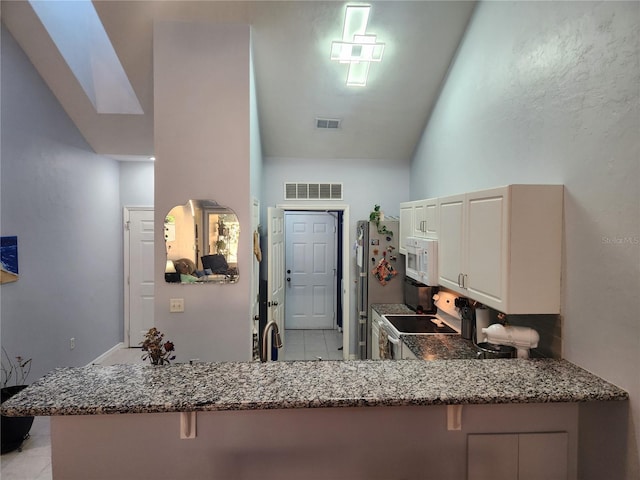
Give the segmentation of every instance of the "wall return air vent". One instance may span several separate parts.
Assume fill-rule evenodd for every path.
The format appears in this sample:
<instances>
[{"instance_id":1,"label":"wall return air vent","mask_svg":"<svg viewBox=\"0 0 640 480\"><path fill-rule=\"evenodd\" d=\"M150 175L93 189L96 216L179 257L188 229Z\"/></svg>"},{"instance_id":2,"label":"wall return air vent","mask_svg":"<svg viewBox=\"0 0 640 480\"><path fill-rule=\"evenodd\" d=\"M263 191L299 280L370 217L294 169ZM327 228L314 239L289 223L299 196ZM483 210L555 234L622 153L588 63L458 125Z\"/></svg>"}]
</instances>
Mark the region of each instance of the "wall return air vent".
<instances>
[{"instance_id":1,"label":"wall return air vent","mask_svg":"<svg viewBox=\"0 0 640 480\"><path fill-rule=\"evenodd\" d=\"M343 200L343 183L285 183L285 200Z\"/></svg>"},{"instance_id":2,"label":"wall return air vent","mask_svg":"<svg viewBox=\"0 0 640 480\"><path fill-rule=\"evenodd\" d=\"M341 125L341 119L335 118L326 118L316 117L315 122L316 129L327 130L335 130L340 129Z\"/></svg>"}]
</instances>

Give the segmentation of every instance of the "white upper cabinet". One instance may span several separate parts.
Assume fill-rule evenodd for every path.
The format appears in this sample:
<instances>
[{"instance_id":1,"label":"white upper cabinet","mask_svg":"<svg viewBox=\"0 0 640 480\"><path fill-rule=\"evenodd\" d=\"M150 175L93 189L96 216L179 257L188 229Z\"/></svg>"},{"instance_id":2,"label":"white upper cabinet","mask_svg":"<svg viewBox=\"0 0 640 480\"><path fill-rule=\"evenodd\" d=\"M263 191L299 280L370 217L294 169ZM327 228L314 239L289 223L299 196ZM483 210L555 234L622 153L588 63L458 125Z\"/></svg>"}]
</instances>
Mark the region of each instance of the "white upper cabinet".
<instances>
[{"instance_id":1,"label":"white upper cabinet","mask_svg":"<svg viewBox=\"0 0 640 480\"><path fill-rule=\"evenodd\" d=\"M461 285L461 274L464 269L463 249L464 227L464 214L465 194L441 198L439 201L439 226L440 238L438 244L438 264L439 284L443 286L459 292L463 291Z\"/></svg>"},{"instance_id":2,"label":"white upper cabinet","mask_svg":"<svg viewBox=\"0 0 640 480\"><path fill-rule=\"evenodd\" d=\"M399 250L401 254L406 254L405 241L407 237L411 236L421 238L427 238L438 239L438 199L437 198L400 203L400 245Z\"/></svg>"},{"instance_id":3,"label":"white upper cabinet","mask_svg":"<svg viewBox=\"0 0 640 480\"><path fill-rule=\"evenodd\" d=\"M439 199L439 244L438 249L440 285L453 290L499 311L509 314L551 314L560 312L560 295L563 189L562 185L513 185L504 187L442 198Z\"/></svg>"},{"instance_id":4,"label":"white upper cabinet","mask_svg":"<svg viewBox=\"0 0 640 480\"><path fill-rule=\"evenodd\" d=\"M420 238L433 238L437 239L438 213L438 199L427 199L413 202L413 231L412 236Z\"/></svg>"},{"instance_id":5,"label":"white upper cabinet","mask_svg":"<svg viewBox=\"0 0 640 480\"><path fill-rule=\"evenodd\" d=\"M413 204L416 202L405 202L400 204L400 210L399 227L400 233L399 240L399 253L405 255L407 254L406 245L406 238L412 235L413 229Z\"/></svg>"}]
</instances>

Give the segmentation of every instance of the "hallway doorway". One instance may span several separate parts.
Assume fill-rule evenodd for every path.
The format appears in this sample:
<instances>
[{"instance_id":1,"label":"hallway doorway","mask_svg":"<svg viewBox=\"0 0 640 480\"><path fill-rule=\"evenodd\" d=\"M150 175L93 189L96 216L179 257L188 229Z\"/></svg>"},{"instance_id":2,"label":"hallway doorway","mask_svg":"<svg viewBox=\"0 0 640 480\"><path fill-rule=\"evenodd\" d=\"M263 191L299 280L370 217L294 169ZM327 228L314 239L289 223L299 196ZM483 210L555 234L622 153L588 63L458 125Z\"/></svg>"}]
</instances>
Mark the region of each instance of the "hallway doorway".
<instances>
[{"instance_id":1,"label":"hallway doorway","mask_svg":"<svg viewBox=\"0 0 640 480\"><path fill-rule=\"evenodd\" d=\"M330 214L337 218L336 226L337 234L335 251L336 261L336 278L334 284L335 298L334 302L335 320L329 330L302 330L302 331L326 333L335 332L337 341L341 344L337 347L340 358L347 359L354 358L349 354L350 336L349 327L350 319L349 310L350 300L349 296L350 272L348 266L349 245L350 239L348 228L349 222L349 206L336 204L308 205L277 204L277 208L282 209L285 214L298 212ZM294 330L289 330L287 326L282 342L287 343L287 335ZM336 355L328 353L329 357ZM285 278L291 278L286 276L286 267L285 270ZM271 264L271 258L267 262ZM327 345L333 341L326 342ZM285 295L285 305L287 300Z\"/></svg>"},{"instance_id":2,"label":"hallway doorway","mask_svg":"<svg viewBox=\"0 0 640 480\"><path fill-rule=\"evenodd\" d=\"M337 254L338 234L337 230L338 216L335 212L317 212L297 211L295 212L285 212L285 267L286 271L285 296L285 329L290 330L320 330L337 328L337 310L336 306L338 278L337 263Z\"/></svg>"}]
</instances>

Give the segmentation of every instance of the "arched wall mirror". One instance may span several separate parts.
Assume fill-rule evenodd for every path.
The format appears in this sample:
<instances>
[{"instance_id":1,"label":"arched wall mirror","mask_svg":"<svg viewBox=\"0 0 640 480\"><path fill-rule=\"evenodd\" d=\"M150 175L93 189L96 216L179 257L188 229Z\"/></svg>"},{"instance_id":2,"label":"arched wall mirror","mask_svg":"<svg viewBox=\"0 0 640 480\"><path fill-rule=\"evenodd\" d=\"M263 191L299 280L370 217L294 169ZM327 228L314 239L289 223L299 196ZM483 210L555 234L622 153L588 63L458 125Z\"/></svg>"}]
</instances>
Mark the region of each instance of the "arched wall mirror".
<instances>
[{"instance_id":1,"label":"arched wall mirror","mask_svg":"<svg viewBox=\"0 0 640 480\"><path fill-rule=\"evenodd\" d=\"M165 271L165 281L169 283L195 284L208 283L236 283L239 277L237 256L240 228L236 214L230 209L212 200L201 200L191 199L184 205L174 206L165 217L164 234L167 255Z\"/></svg>"}]
</instances>

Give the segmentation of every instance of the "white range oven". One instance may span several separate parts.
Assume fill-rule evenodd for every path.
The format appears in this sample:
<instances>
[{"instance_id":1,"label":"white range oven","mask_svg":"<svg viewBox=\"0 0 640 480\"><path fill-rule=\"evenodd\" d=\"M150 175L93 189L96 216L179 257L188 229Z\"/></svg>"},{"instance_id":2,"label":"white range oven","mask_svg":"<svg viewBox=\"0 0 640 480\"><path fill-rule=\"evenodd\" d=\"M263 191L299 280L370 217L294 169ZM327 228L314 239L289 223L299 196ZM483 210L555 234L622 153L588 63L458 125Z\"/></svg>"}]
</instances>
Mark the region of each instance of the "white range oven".
<instances>
[{"instance_id":1,"label":"white range oven","mask_svg":"<svg viewBox=\"0 0 640 480\"><path fill-rule=\"evenodd\" d=\"M383 317L376 314L372 316L372 323L371 327L372 331L372 353L371 358L377 360L385 358L396 359L402 359L402 347L399 336L395 336L391 330L387 320ZM389 342L386 346L380 342L381 330L384 336L385 334ZM383 349L386 349L389 357L384 356Z\"/></svg>"},{"instance_id":2,"label":"white range oven","mask_svg":"<svg viewBox=\"0 0 640 480\"><path fill-rule=\"evenodd\" d=\"M419 314L394 314L392 315L372 315L372 345L379 348L372 348L372 359L381 359L385 358L398 359L413 358L411 353L403 351L407 348L402 340L404 335L460 335L459 326L456 330L454 322L448 322L442 319L441 315ZM386 336L388 343L380 342L381 335ZM389 356L384 356L383 349L387 349Z\"/></svg>"},{"instance_id":3,"label":"white range oven","mask_svg":"<svg viewBox=\"0 0 640 480\"><path fill-rule=\"evenodd\" d=\"M461 320L458 310L455 306L456 295L448 292L441 292L433 297L438 308L436 314L420 314L416 313L402 314L392 314L378 315L375 311L372 317L372 359L379 359L388 358L395 359L414 358L412 353L403 351L407 348L402 340L403 335L460 335L461 327ZM380 342L380 337L385 337L389 342ZM390 356L383 356L387 351Z\"/></svg>"}]
</instances>

